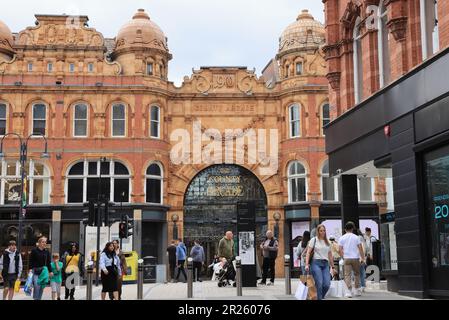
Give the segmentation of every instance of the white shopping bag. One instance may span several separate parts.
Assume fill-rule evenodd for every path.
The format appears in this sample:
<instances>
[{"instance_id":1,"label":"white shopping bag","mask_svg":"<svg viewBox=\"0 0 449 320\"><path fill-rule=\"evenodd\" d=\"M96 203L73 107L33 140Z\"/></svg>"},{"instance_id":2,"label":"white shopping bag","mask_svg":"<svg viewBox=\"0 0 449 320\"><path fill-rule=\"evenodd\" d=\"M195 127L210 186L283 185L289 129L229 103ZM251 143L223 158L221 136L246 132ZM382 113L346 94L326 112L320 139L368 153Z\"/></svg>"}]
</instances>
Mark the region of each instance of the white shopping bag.
<instances>
[{"instance_id":1,"label":"white shopping bag","mask_svg":"<svg viewBox=\"0 0 449 320\"><path fill-rule=\"evenodd\" d=\"M326 295L326 297L330 297L343 298L347 292L348 293L349 293L349 289L347 288L346 283L342 280L333 280L332 282L331 280L331 285L329 290Z\"/></svg>"},{"instance_id":2,"label":"white shopping bag","mask_svg":"<svg viewBox=\"0 0 449 320\"><path fill-rule=\"evenodd\" d=\"M301 281L300 280L295 294L295 298L298 300L307 300L308 292L308 287Z\"/></svg>"}]
</instances>

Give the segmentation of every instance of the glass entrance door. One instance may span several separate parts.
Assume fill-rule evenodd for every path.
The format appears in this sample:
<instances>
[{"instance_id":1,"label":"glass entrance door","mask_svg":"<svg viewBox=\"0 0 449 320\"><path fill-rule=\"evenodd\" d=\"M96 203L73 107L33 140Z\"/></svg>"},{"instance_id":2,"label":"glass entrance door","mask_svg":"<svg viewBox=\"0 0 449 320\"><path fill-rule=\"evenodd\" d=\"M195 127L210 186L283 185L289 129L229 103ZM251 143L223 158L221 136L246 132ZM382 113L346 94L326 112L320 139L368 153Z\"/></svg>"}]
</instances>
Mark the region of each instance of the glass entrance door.
<instances>
[{"instance_id":1,"label":"glass entrance door","mask_svg":"<svg viewBox=\"0 0 449 320\"><path fill-rule=\"evenodd\" d=\"M428 261L430 273L430 288L434 290L449 290L449 146L447 146L428 153L424 157L424 171L426 187L426 213L428 241Z\"/></svg>"}]
</instances>

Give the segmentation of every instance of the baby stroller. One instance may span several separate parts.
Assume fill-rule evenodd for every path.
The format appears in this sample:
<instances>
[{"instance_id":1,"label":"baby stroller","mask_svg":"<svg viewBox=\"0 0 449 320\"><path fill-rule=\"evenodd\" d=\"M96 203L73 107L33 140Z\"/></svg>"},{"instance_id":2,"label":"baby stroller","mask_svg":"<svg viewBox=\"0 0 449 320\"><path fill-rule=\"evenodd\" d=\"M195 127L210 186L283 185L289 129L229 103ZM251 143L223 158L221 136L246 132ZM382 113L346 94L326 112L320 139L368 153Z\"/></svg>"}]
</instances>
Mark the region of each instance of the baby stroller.
<instances>
[{"instance_id":1,"label":"baby stroller","mask_svg":"<svg viewBox=\"0 0 449 320\"><path fill-rule=\"evenodd\" d=\"M235 277L236 275L235 269L233 261L228 261L224 259L224 261L222 261L222 265L218 270L217 268L216 274L218 281L218 287L226 287L227 285L231 285L231 281L233 281L233 286L236 287Z\"/></svg>"}]
</instances>

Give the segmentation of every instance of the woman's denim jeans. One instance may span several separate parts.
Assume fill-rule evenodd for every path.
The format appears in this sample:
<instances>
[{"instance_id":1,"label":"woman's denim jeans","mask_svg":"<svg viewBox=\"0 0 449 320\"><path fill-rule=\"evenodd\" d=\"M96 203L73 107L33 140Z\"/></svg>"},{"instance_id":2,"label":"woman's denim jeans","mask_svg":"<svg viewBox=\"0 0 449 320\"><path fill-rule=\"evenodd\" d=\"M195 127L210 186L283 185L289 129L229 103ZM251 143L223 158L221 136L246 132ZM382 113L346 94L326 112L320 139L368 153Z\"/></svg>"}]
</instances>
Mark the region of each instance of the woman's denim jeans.
<instances>
[{"instance_id":1,"label":"woman's denim jeans","mask_svg":"<svg viewBox=\"0 0 449 320\"><path fill-rule=\"evenodd\" d=\"M41 287L38 283L39 276L37 275L33 275L33 299L36 300L42 300L42 296L43 294L44 288Z\"/></svg>"},{"instance_id":2,"label":"woman's denim jeans","mask_svg":"<svg viewBox=\"0 0 449 320\"><path fill-rule=\"evenodd\" d=\"M323 300L326 295L330 287L331 279L330 272L330 268L329 264L327 260L322 260L312 259L311 269L312 275L314 279L317 292L317 296L318 300Z\"/></svg>"}]
</instances>

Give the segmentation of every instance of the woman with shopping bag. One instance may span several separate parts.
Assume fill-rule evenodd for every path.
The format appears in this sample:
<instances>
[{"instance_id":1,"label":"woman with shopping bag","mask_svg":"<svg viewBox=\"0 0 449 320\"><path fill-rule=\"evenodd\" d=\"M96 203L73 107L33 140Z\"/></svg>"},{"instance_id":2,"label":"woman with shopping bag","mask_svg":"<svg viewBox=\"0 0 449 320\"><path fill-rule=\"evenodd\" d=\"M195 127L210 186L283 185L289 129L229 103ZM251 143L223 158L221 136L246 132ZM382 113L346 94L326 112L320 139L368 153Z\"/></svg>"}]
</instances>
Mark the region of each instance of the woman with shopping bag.
<instances>
[{"instance_id":1,"label":"woman with shopping bag","mask_svg":"<svg viewBox=\"0 0 449 320\"><path fill-rule=\"evenodd\" d=\"M310 240L306 257L306 265L305 270L307 275L311 270L317 293L317 300L323 300L330 287L331 281L331 275L333 272L333 259L330 242L327 240L326 229L324 225L318 225L317 230L316 237Z\"/></svg>"}]
</instances>

